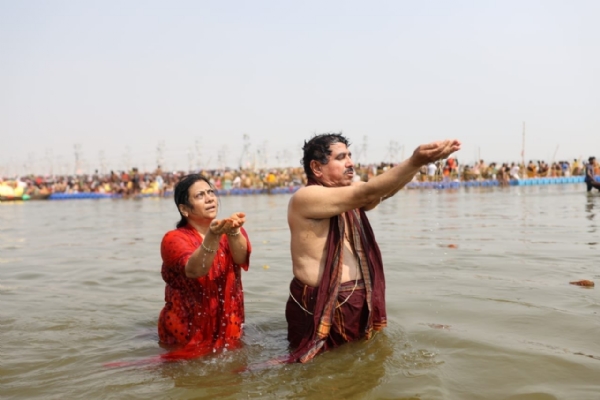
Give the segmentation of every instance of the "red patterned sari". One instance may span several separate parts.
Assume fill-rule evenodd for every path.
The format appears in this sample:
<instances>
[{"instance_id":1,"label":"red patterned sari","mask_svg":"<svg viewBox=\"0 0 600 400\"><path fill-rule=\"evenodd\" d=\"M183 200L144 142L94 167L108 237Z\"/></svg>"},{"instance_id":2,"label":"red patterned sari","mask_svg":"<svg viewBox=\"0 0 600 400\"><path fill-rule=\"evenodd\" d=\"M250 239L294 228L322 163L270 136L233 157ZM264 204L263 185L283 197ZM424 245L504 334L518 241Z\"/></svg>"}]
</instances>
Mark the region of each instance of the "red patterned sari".
<instances>
[{"instance_id":1,"label":"red patterned sari","mask_svg":"<svg viewBox=\"0 0 600 400\"><path fill-rule=\"evenodd\" d=\"M248 242L248 251L245 263L238 265L234 264L227 237L223 235L220 241L218 250L208 275L200 278L188 278L185 274L185 266L192 253L199 247L203 240L196 230L189 225L168 232L164 237L161 244L161 254L163 261L161 274L166 284L165 291L165 305L160 314L158 324L159 339L162 344L183 346L177 350L161 355L164 360L186 359L193 358L224 348L233 348L239 346L244 320L244 303L241 276L241 269L248 270L251 247L246 231L241 227L241 232Z\"/></svg>"}]
</instances>

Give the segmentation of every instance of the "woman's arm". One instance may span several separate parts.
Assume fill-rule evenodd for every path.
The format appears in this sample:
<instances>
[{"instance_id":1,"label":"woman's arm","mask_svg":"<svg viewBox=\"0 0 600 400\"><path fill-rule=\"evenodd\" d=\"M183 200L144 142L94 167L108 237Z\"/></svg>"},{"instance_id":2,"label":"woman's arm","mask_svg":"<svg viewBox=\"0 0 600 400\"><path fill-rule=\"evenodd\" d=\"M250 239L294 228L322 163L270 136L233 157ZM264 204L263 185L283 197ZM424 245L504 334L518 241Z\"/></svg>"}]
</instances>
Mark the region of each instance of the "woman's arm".
<instances>
[{"instance_id":1,"label":"woman's arm","mask_svg":"<svg viewBox=\"0 0 600 400\"><path fill-rule=\"evenodd\" d=\"M228 233L227 236L228 241L234 263L237 265L247 264L248 260L248 242L244 234L242 234L241 227L231 233Z\"/></svg>"},{"instance_id":2,"label":"woman's arm","mask_svg":"<svg viewBox=\"0 0 600 400\"><path fill-rule=\"evenodd\" d=\"M243 234L241 229L245 222L245 214L240 212L232 214L227 220L231 223L223 229L227 236L228 242L234 263L237 265L243 265L248 263L248 250L249 248L248 241L245 234Z\"/></svg>"},{"instance_id":3,"label":"woman's arm","mask_svg":"<svg viewBox=\"0 0 600 400\"><path fill-rule=\"evenodd\" d=\"M185 267L185 273L187 278L198 278L207 275L211 267L218 249L221 234L216 234L209 230L205 236L203 241L190 257Z\"/></svg>"}]
</instances>

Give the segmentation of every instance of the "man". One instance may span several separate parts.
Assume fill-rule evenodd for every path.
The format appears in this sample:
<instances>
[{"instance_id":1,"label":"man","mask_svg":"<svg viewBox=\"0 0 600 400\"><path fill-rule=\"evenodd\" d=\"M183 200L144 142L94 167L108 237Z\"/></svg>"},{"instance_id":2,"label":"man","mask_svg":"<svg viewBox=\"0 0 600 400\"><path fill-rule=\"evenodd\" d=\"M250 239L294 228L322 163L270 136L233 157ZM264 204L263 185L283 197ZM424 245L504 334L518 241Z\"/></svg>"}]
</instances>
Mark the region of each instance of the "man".
<instances>
[{"instance_id":1,"label":"man","mask_svg":"<svg viewBox=\"0 0 600 400\"><path fill-rule=\"evenodd\" d=\"M597 188L600 192L600 182L596 182L595 178L596 158L593 156L589 158L589 162L586 167L586 171L585 182L587 186L587 192L591 192L592 188Z\"/></svg>"},{"instance_id":2,"label":"man","mask_svg":"<svg viewBox=\"0 0 600 400\"><path fill-rule=\"evenodd\" d=\"M370 338L374 332L387 326L384 295L385 287L381 256L365 212L374 208L383 200L392 196L411 180L421 167L447 157L461 147L457 140L448 140L419 146L409 159L366 182L353 182L354 166L348 146L348 141L342 134L321 134L305 142L303 164L309 183L293 195L288 206L288 222L291 233L291 252L294 277L290 286L290 295L286 307L286 317L288 324L288 339L293 350L289 361L307 362L320 352L360 338Z\"/></svg>"}]
</instances>

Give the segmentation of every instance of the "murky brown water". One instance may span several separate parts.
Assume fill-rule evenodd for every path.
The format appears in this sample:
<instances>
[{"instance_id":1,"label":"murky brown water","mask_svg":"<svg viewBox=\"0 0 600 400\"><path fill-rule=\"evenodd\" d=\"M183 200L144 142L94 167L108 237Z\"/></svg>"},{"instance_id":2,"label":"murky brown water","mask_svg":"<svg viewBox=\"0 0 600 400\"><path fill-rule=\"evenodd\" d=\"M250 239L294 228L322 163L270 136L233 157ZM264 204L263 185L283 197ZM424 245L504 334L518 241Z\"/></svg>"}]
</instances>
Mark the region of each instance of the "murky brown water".
<instances>
[{"instance_id":1,"label":"murky brown water","mask_svg":"<svg viewBox=\"0 0 600 400\"><path fill-rule=\"evenodd\" d=\"M247 229L254 247L250 271L244 274L246 305L246 332L242 349L187 362L116 369L104 368L103 363L154 356L164 351L157 344L156 321L163 302L159 247L161 236L175 224L178 215L171 199L46 201L0 204L0 397L8 399L149 399L255 398L366 399L600 399L600 287L586 289L568 284L572 280L589 279L600 285L600 195L586 195L583 185L559 186L464 189L453 191L403 191L369 214L383 254L387 279L388 328L370 342L353 343L320 356L307 365L290 365L241 374L233 371L252 362L263 361L286 352L284 309L291 273L286 215L288 195L221 198L221 216L240 210L248 213Z\"/></svg>"}]
</instances>

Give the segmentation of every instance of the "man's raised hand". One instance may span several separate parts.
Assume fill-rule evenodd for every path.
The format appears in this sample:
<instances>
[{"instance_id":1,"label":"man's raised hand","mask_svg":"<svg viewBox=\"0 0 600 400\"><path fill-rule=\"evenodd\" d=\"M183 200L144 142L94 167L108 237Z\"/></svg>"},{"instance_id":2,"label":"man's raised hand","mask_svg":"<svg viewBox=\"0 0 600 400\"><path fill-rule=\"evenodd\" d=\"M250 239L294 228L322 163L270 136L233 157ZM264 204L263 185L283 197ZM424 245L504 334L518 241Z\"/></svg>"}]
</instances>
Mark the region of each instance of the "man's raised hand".
<instances>
[{"instance_id":1,"label":"man's raised hand","mask_svg":"<svg viewBox=\"0 0 600 400\"><path fill-rule=\"evenodd\" d=\"M411 158L411 163L418 167L446 158L453 153L460 150L461 143L457 140L445 140L443 141L438 141L427 144L421 145L415 150Z\"/></svg>"}]
</instances>

